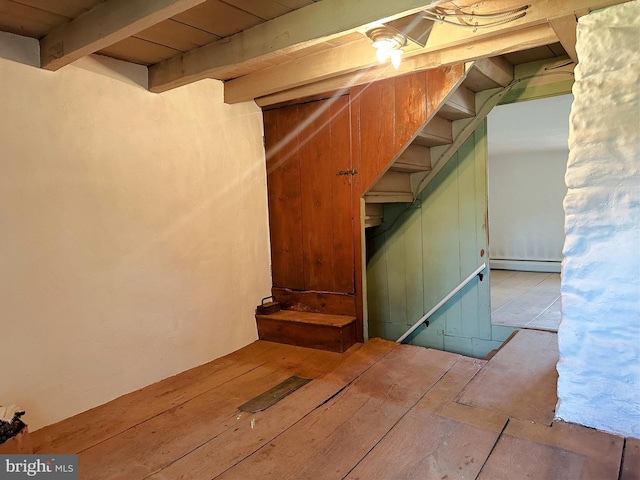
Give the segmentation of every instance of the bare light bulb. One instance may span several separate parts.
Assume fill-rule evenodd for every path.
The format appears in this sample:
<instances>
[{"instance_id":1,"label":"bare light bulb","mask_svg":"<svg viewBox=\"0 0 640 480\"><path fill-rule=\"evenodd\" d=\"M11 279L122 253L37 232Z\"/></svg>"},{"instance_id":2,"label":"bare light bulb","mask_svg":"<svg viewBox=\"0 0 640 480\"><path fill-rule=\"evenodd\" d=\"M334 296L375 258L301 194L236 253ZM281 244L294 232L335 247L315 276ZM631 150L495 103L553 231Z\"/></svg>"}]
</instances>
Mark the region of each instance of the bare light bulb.
<instances>
[{"instance_id":1,"label":"bare light bulb","mask_svg":"<svg viewBox=\"0 0 640 480\"><path fill-rule=\"evenodd\" d=\"M393 66L396 70L398 70L401 62L401 59L403 51L400 49L394 49L390 52L390 56L391 62Z\"/></svg>"},{"instance_id":2,"label":"bare light bulb","mask_svg":"<svg viewBox=\"0 0 640 480\"><path fill-rule=\"evenodd\" d=\"M379 63L383 63L389 58L390 54L390 50L388 47L384 46L379 46L381 47L378 47L376 52L376 56L379 62Z\"/></svg>"}]
</instances>

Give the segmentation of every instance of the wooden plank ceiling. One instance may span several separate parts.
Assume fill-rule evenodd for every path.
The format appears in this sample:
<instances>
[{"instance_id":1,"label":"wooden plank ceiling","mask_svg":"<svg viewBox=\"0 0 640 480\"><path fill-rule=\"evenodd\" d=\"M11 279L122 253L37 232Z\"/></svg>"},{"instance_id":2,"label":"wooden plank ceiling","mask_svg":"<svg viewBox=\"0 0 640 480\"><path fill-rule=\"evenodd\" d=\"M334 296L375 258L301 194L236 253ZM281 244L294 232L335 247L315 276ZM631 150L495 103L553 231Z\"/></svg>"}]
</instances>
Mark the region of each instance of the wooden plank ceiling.
<instances>
[{"instance_id":1,"label":"wooden plank ceiling","mask_svg":"<svg viewBox=\"0 0 640 480\"><path fill-rule=\"evenodd\" d=\"M160 92L205 78L214 78L225 81L225 100L231 103L267 96L316 84L309 92L317 92L327 80L332 79L331 85L353 84L352 74L373 69L382 77L484 57L502 55L511 63L517 64L569 55L575 60L575 32L576 18L594 9L623 2L619 0L568 0L561 2L549 2L545 0L459 0L454 3L441 0L349 0L110 0L0 0L0 30L40 40L42 69L56 70L86 55L94 53L148 66L150 91ZM466 12L485 13L504 12L527 5L526 15L513 21L486 28L464 28L441 22L435 23L425 47L411 43L405 49L404 57L412 59L411 63L395 74L389 67L380 68L365 32L377 24L415 15L435 6Z\"/></svg>"}]
</instances>

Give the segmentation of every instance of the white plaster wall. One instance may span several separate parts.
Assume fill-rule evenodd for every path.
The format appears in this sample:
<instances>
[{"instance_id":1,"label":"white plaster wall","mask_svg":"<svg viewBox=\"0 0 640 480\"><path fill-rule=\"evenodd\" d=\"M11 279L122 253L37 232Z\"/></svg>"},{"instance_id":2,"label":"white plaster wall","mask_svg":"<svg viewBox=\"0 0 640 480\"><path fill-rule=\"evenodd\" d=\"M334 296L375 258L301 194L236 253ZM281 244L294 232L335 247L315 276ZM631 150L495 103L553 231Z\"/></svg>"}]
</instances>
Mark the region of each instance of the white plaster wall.
<instances>
[{"instance_id":1,"label":"white plaster wall","mask_svg":"<svg viewBox=\"0 0 640 480\"><path fill-rule=\"evenodd\" d=\"M204 81L159 95L150 93L140 86L146 82L146 68L97 56L85 58L54 73L0 58L0 296L2 336L1 347L0 404L18 403L27 410L26 420L34 430L235 350L257 338L253 309L270 288L268 227L261 111L254 104L224 105L220 81ZM0 37L0 55L29 63L38 58L36 41L3 33Z\"/></svg>"},{"instance_id":2,"label":"white plaster wall","mask_svg":"<svg viewBox=\"0 0 640 480\"><path fill-rule=\"evenodd\" d=\"M524 152L510 156L501 155L490 157L489 168L489 189L490 253L492 259L528 261L560 262L562 258L562 250L564 242L564 221L563 200L566 194L566 187L564 183L568 152L558 151Z\"/></svg>"},{"instance_id":3,"label":"white plaster wall","mask_svg":"<svg viewBox=\"0 0 640 480\"><path fill-rule=\"evenodd\" d=\"M568 155L569 112L572 100L572 95L559 96L499 106L488 115L488 176L490 251L491 258L504 260L558 262L559 269L564 241L564 212L562 204L567 191L564 181ZM526 263L518 262L519 268L527 268Z\"/></svg>"},{"instance_id":4,"label":"white plaster wall","mask_svg":"<svg viewBox=\"0 0 640 480\"><path fill-rule=\"evenodd\" d=\"M640 438L640 48L640 2L634 1L593 13L579 20L577 49L579 60L573 92L575 97L570 120L570 153L566 177L568 193L565 199L566 231L562 284L562 320L559 331L558 398L557 418L628 436Z\"/></svg>"}]
</instances>

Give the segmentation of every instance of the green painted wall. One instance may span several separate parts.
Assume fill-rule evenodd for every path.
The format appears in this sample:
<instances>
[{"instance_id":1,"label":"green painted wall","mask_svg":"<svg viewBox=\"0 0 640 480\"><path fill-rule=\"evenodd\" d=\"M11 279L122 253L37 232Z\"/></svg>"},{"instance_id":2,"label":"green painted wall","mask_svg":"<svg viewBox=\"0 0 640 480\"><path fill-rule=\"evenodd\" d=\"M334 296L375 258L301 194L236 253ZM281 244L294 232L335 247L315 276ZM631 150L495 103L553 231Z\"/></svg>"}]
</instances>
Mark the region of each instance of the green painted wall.
<instances>
[{"instance_id":1,"label":"green painted wall","mask_svg":"<svg viewBox=\"0 0 640 480\"><path fill-rule=\"evenodd\" d=\"M414 323L484 262L488 263L486 226L487 198L487 165L486 121L474 133L420 195L414 204L385 204L384 222L381 226L367 230L367 275L369 336L396 340ZM475 278L460 292L431 317L429 327L421 327L409 339L409 343L481 358L493 349L498 348L514 329L491 325L490 306L489 273L486 269L484 281Z\"/></svg>"}]
</instances>

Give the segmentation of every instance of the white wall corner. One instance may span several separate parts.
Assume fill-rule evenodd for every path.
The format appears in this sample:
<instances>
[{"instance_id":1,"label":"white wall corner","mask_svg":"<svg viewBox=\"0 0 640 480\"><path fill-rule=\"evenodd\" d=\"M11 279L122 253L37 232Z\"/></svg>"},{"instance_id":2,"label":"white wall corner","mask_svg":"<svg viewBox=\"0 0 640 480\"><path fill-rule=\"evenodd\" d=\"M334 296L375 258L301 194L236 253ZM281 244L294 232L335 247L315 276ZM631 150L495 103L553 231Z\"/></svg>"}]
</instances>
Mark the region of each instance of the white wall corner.
<instances>
[{"instance_id":1,"label":"white wall corner","mask_svg":"<svg viewBox=\"0 0 640 480\"><path fill-rule=\"evenodd\" d=\"M566 238L564 249L562 288L562 320L559 330L558 397L557 418L625 436L640 438L640 225L638 221L640 214L640 52L637 47L640 28L640 1L633 1L595 12L580 19L577 34L578 63L573 91L575 99L571 110L569 143L570 151L566 175L568 192L564 201Z\"/></svg>"}]
</instances>

